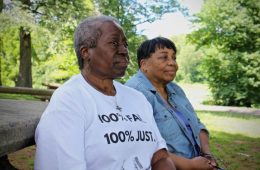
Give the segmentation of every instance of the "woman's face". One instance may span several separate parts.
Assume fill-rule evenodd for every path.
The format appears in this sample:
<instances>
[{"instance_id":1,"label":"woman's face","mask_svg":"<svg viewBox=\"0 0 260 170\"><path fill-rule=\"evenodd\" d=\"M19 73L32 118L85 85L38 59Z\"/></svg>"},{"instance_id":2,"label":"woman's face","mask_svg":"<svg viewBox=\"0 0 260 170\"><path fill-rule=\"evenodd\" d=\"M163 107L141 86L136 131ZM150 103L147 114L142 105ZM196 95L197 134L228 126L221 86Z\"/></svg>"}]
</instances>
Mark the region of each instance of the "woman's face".
<instances>
[{"instance_id":1,"label":"woman's face","mask_svg":"<svg viewBox=\"0 0 260 170\"><path fill-rule=\"evenodd\" d=\"M173 49L169 49L165 47L166 48L157 48L154 53L152 53L150 57L146 59L141 60L141 69L147 77L152 83L153 84L166 84L170 82L175 78L177 70L178 70L178 66L176 62L176 55L174 50Z\"/></svg>"}]
</instances>

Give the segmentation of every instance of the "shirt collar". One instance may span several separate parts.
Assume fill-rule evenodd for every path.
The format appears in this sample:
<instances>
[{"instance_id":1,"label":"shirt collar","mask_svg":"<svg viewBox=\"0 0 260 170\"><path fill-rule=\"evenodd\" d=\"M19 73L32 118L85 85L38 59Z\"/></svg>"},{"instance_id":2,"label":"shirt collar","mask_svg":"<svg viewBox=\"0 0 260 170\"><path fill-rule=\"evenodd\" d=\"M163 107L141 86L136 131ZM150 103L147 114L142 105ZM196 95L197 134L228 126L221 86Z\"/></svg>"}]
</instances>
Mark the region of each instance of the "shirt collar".
<instances>
[{"instance_id":1,"label":"shirt collar","mask_svg":"<svg viewBox=\"0 0 260 170\"><path fill-rule=\"evenodd\" d=\"M157 93L156 89L154 87L147 77L145 76L143 72L139 69L137 73L137 76L143 84L145 84L147 89L151 91L151 92L155 94L156 93ZM168 93L171 94L176 94L176 93L172 85L171 86L171 82L167 84L166 87Z\"/></svg>"}]
</instances>

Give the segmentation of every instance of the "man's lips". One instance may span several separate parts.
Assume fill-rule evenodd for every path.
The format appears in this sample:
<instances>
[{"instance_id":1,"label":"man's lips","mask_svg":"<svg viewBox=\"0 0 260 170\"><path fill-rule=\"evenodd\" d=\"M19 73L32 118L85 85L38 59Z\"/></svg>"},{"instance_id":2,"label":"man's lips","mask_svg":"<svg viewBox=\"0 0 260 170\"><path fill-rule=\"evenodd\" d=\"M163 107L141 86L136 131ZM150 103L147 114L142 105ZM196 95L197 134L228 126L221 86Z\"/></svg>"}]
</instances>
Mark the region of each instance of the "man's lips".
<instances>
[{"instance_id":1,"label":"man's lips","mask_svg":"<svg viewBox=\"0 0 260 170\"><path fill-rule=\"evenodd\" d=\"M115 64L118 65L122 66L123 67L127 67L129 63L128 59L126 58L119 58L115 60Z\"/></svg>"}]
</instances>

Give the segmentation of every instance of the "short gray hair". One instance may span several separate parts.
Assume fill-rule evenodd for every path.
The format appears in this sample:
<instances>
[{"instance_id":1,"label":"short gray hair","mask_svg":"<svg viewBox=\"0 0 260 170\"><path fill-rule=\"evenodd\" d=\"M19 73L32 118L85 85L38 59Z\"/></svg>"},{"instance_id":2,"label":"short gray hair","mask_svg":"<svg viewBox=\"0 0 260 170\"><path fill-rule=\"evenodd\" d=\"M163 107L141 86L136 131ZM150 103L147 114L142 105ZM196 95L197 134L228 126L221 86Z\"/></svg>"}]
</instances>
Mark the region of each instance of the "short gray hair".
<instances>
[{"instance_id":1,"label":"short gray hair","mask_svg":"<svg viewBox=\"0 0 260 170\"><path fill-rule=\"evenodd\" d=\"M87 18L80 23L77 27L74 34L74 47L77 57L78 61L79 69L82 69L83 67L83 60L81 56L81 52L80 51L81 47L91 48L95 48L98 40L102 34L100 27L102 23L107 22L114 22L118 24L119 24L118 20L113 17L109 16L99 15L101 16L94 16Z\"/></svg>"}]
</instances>

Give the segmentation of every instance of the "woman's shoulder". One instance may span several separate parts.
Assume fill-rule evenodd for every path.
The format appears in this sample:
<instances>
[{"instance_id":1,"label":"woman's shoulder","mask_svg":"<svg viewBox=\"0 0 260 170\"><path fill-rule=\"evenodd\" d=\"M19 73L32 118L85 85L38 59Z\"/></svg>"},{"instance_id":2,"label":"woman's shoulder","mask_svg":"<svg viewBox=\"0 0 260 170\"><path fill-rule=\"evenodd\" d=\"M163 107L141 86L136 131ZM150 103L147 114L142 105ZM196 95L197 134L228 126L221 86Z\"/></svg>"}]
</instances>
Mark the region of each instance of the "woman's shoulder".
<instances>
[{"instance_id":1,"label":"woman's shoulder","mask_svg":"<svg viewBox=\"0 0 260 170\"><path fill-rule=\"evenodd\" d=\"M184 92L180 85L179 85L175 82L170 82L168 85L174 92L179 93L184 93Z\"/></svg>"},{"instance_id":2,"label":"woman's shoulder","mask_svg":"<svg viewBox=\"0 0 260 170\"><path fill-rule=\"evenodd\" d=\"M123 92L128 94L131 95L140 95L140 93L137 89L132 87L125 84L121 84L120 82L115 81L115 83L118 89L119 87L121 92L122 90Z\"/></svg>"}]
</instances>

